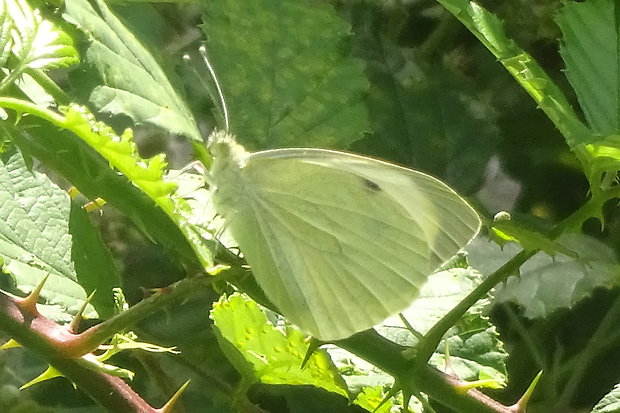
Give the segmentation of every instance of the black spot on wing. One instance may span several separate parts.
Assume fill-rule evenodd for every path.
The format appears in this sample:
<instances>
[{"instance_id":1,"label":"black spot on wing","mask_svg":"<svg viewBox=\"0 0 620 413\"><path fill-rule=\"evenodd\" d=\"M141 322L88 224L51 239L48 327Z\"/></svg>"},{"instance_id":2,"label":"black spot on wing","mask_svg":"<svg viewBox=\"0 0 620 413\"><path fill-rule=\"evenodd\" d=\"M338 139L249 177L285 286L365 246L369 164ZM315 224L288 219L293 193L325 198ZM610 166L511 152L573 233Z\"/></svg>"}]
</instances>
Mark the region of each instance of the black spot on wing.
<instances>
[{"instance_id":1,"label":"black spot on wing","mask_svg":"<svg viewBox=\"0 0 620 413\"><path fill-rule=\"evenodd\" d=\"M362 180L366 188L374 192L380 192L382 189L378 183L372 181L365 178L362 178Z\"/></svg>"}]
</instances>

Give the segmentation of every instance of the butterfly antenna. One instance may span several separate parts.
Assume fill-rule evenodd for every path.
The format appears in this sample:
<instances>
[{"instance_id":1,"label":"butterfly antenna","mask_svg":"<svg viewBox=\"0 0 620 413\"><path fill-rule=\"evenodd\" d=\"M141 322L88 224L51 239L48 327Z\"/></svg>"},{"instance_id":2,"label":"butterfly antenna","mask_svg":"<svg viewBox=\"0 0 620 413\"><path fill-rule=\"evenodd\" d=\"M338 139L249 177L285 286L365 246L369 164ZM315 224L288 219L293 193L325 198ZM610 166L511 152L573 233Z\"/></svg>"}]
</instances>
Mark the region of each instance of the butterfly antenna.
<instances>
[{"instance_id":1,"label":"butterfly antenna","mask_svg":"<svg viewBox=\"0 0 620 413\"><path fill-rule=\"evenodd\" d=\"M199 52L202 57L204 62L208 69L212 79L215 85L220 102L226 131L229 131L229 120L227 107L223 93L219 82L214 69L209 60L207 54L206 50L206 46L203 45L199 47Z\"/></svg>"}]
</instances>

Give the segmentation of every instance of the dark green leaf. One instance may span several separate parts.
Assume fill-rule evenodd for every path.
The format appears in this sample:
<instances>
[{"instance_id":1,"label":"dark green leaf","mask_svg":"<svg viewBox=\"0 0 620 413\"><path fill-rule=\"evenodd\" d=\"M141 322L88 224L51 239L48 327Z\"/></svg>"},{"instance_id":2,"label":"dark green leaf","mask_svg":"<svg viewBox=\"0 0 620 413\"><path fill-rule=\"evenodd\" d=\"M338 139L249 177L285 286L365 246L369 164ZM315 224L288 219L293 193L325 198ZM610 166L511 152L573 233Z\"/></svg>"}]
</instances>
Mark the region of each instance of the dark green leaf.
<instances>
[{"instance_id":1,"label":"dark green leaf","mask_svg":"<svg viewBox=\"0 0 620 413\"><path fill-rule=\"evenodd\" d=\"M253 150L277 147L316 146L332 148L345 148L352 142L360 138L367 129L367 114L363 101L368 85L361 62L349 56L348 36L351 29L329 5L295 0L253 0L242 2L234 0L205 1L205 23L203 28L209 39L207 51L212 60L223 89L230 117L230 129L244 145Z\"/></svg>"},{"instance_id":2,"label":"dark green leaf","mask_svg":"<svg viewBox=\"0 0 620 413\"><path fill-rule=\"evenodd\" d=\"M380 39L364 37L361 41L363 50L371 61L368 71L372 86L368 101L368 105L374 133L353 145L354 150L394 161L407 166L420 169L442 178L461 191L470 191L479 181L498 140L493 111L487 104L473 100L463 79L458 79L439 64L424 64L421 56L412 51L398 48ZM472 146L477 151L469 151Z\"/></svg>"},{"instance_id":3,"label":"dark green leaf","mask_svg":"<svg viewBox=\"0 0 620 413\"><path fill-rule=\"evenodd\" d=\"M118 271L106 246L103 242L97 230L91 223L86 212L77 203L72 203L69 230L73 238L72 258L77 272L78 281L88 294L95 292L91 302L101 318L107 318L113 315L114 309L114 303L112 289L120 286L120 277Z\"/></svg>"}]
</instances>

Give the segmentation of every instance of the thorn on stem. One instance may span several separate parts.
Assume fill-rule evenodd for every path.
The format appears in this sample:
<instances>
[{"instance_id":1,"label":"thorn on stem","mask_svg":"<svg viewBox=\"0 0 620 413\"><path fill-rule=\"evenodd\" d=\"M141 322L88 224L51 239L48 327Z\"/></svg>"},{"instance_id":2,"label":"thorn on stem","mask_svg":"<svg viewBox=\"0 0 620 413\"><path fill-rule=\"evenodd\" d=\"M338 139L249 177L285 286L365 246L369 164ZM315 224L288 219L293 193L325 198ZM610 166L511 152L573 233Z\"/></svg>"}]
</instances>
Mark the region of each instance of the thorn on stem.
<instances>
[{"instance_id":1,"label":"thorn on stem","mask_svg":"<svg viewBox=\"0 0 620 413\"><path fill-rule=\"evenodd\" d=\"M83 318L83 314L86 308L91 301L96 292L96 290L94 290L87 298L82 305L78 312L73 319L69 326L69 330L74 333L77 333L79 330L79 326Z\"/></svg>"},{"instance_id":2,"label":"thorn on stem","mask_svg":"<svg viewBox=\"0 0 620 413\"><path fill-rule=\"evenodd\" d=\"M40 293L44 285L49 278L49 274L47 274L33 291L24 298L16 298L15 301L16 304L23 313L31 315L36 316L40 315L36 306L37 303L40 297Z\"/></svg>"},{"instance_id":3,"label":"thorn on stem","mask_svg":"<svg viewBox=\"0 0 620 413\"><path fill-rule=\"evenodd\" d=\"M513 405L508 408L517 413L525 413L527 408L528 403L544 371L540 371L535 377L528 388L518 401Z\"/></svg>"},{"instance_id":4,"label":"thorn on stem","mask_svg":"<svg viewBox=\"0 0 620 413\"><path fill-rule=\"evenodd\" d=\"M54 378L64 376L58 370L51 366L49 366L46 370L38 376L26 383L21 386L20 389L21 390L25 389L35 384Z\"/></svg>"},{"instance_id":5,"label":"thorn on stem","mask_svg":"<svg viewBox=\"0 0 620 413\"><path fill-rule=\"evenodd\" d=\"M186 388L189 384L191 380L187 380L177 391L163 407L159 409L156 409L157 412L162 413L171 413L173 410L181 395Z\"/></svg>"}]
</instances>

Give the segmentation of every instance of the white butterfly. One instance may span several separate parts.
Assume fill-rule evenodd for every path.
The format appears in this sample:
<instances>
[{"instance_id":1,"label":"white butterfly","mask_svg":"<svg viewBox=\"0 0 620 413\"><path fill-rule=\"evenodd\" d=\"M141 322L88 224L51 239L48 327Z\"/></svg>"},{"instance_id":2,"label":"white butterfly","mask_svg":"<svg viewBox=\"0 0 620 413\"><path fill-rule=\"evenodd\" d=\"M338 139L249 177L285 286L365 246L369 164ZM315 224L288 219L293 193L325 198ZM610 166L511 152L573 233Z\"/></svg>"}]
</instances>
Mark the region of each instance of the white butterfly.
<instances>
[{"instance_id":1,"label":"white butterfly","mask_svg":"<svg viewBox=\"0 0 620 413\"><path fill-rule=\"evenodd\" d=\"M427 278L435 269L465 246L479 232L480 220L475 211L449 187L429 175L378 160L347 153L320 149L281 149L249 153L228 134L217 131L211 138L210 150L214 158L210 174L216 189L212 196L215 208L224 218L232 235L243 253L258 283L282 315L305 331L322 340L342 339L373 326L410 305Z\"/></svg>"}]
</instances>

